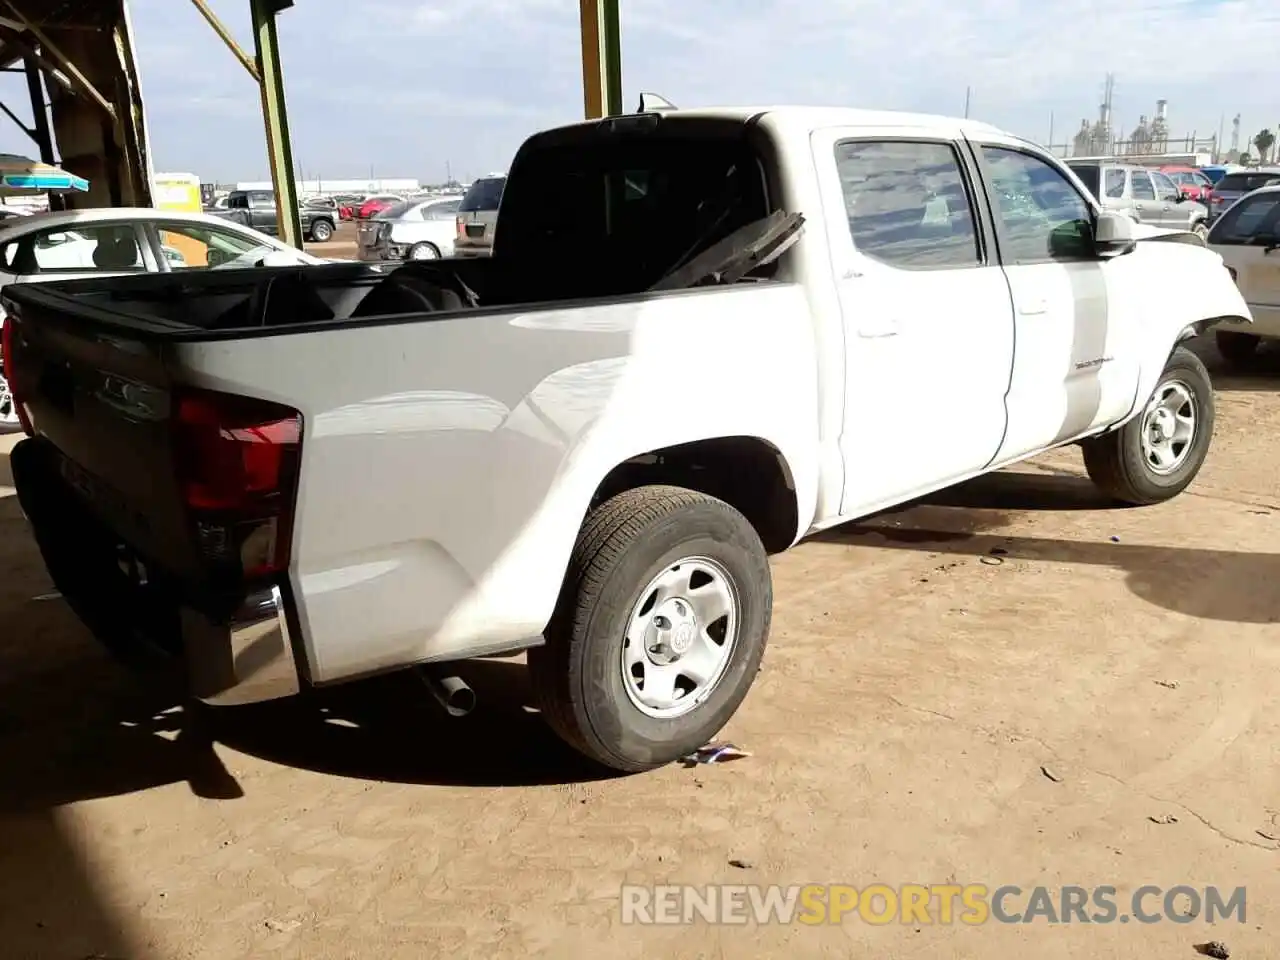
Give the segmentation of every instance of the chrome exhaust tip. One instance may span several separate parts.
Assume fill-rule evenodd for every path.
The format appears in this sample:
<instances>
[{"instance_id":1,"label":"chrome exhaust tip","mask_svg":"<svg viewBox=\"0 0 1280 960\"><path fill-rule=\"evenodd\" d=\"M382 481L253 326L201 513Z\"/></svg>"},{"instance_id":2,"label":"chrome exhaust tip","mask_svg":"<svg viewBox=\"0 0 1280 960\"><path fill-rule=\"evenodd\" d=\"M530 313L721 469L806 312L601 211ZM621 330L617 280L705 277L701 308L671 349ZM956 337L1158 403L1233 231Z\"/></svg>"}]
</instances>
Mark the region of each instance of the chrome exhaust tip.
<instances>
[{"instance_id":1,"label":"chrome exhaust tip","mask_svg":"<svg viewBox=\"0 0 1280 960\"><path fill-rule=\"evenodd\" d=\"M419 668L418 674L434 698L450 717L465 717L472 712L477 704L477 697L473 689L459 677L427 666Z\"/></svg>"}]
</instances>

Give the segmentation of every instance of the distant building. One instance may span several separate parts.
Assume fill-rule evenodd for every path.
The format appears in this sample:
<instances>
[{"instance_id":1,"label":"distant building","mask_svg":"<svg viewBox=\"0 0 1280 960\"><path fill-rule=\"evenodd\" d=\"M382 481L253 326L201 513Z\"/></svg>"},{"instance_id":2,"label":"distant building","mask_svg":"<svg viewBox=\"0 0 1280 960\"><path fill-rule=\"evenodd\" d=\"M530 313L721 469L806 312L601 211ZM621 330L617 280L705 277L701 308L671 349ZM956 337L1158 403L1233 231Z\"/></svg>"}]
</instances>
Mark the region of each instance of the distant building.
<instances>
[{"instance_id":1,"label":"distant building","mask_svg":"<svg viewBox=\"0 0 1280 960\"><path fill-rule=\"evenodd\" d=\"M299 195L326 194L402 194L418 192L421 188L420 180L414 178L380 178L376 179L311 179L296 182ZM234 189L247 191L274 190L273 184L269 181L259 182L236 182Z\"/></svg>"}]
</instances>

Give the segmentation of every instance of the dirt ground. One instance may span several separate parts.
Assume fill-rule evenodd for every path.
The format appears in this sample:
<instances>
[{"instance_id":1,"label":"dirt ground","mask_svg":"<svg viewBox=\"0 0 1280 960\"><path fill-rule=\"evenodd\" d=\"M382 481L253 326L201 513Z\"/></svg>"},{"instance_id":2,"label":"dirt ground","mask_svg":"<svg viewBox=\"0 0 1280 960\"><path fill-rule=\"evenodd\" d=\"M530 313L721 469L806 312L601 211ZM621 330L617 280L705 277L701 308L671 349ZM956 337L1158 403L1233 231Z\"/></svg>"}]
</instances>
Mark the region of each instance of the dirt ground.
<instances>
[{"instance_id":1,"label":"dirt ground","mask_svg":"<svg viewBox=\"0 0 1280 960\"><path fill-rule=\"evenodd\" d=\"M1251 377L1220 377L1218 437L1200 481L1176 502L1150 509L1112 510L1091 491L1074 449L817 538L776 559L775 628L762 675L725 735L754 755L732 764L605 779L561 748L530 710L520 662L479 662L468 672L482 705L466 720L443 719L410 674L327 692L315 703L291 702L183 718L176 697L142 689L103 658L51 589L0 471L0 953L6 960L481 957L485 958L960 957L1196 957L1192 944L1221 939L1236 959L1280 956L1280 765L1280 624L1276 533L1280 518L1280 359L1267 358ZM620 883L954 883L1023 886L1181 884L1248 887L1248 922L1089 925L880 926L636 927L619 923Z\"/></svg>"},{"instance_id":2,"label":"dirt ground","mask_svg":"<svg viewBox=\"0 0 1280 960\"><path fill-rule=\"evenodd\" d=\"M305 248L307 252L320 257L339 259L357 259L358 253L356 238L356 225L352 220L339 223L330 241L323 243L306 243Z\"/></svg>"}]
</instances>

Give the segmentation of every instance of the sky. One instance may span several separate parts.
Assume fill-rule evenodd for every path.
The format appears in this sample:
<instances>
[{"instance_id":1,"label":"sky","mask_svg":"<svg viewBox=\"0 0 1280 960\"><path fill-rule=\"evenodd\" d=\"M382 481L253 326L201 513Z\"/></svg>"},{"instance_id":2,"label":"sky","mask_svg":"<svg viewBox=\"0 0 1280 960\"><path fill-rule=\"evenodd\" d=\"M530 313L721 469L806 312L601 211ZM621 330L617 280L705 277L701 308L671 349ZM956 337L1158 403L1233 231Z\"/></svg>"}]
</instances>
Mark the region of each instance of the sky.
<instances>
[{"instance_id":1,"label":"sky","mask_svg":"<svg viewBox=\"0 0 1280 960\"><path fill-rule=\"evenodd\" d=\"M1210 136L1239 112L1245 142L1262 127L1280 127L1280 3L1271 0L622 0L624 107L634 109L641 91L655 91L680 106L795 103L914 110L962 116L969 87L972 115L1041 142L1069 140L1085 117L1095 120L1106 72L1115 73L1114 124L1127 131L1162 98L1168 99L1171 133ZM296 162L308 178L416 177L427 183L503 170L524 137L538 129L581 118L582 100L577 4L572 0L299 0L278 20ZM259 97L252 80L186 0L130 0L156 171L197 173L205 181L268 179ZM252 50L247 0L209 0L246 49ZM32 152L15 127L2 125L0 151ZM25 116L25 92L7 76L0 91Z\"/></svg>"}]
</instances>

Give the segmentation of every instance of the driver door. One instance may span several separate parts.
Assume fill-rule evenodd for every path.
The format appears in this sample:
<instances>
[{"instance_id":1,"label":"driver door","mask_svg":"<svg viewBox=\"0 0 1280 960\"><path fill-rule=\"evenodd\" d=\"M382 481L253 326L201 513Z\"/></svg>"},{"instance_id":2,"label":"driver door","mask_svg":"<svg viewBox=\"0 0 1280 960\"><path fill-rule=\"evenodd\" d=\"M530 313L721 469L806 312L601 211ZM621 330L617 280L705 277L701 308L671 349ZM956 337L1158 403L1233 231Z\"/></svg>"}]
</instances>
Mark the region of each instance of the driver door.
<instances>
[{"instance_id":1,"label":"driver door","mask_svg":"<svg viewBox=\"0 0 1280 960\"><path fill-rule=\"evenodd\" d=\"M993 135L972 142L995 218L1000 259L1011 290L1016 334L1013 373L1007 401L1008 425L996 462L1007 462L1095 431L1124 417L1132 407L1138 374L1138 334L1143 278L1135 257L1099 258L1094 251L1092 233L1097 208L1053 162L1020 140Z\"/></svg>"}]
</instances>

